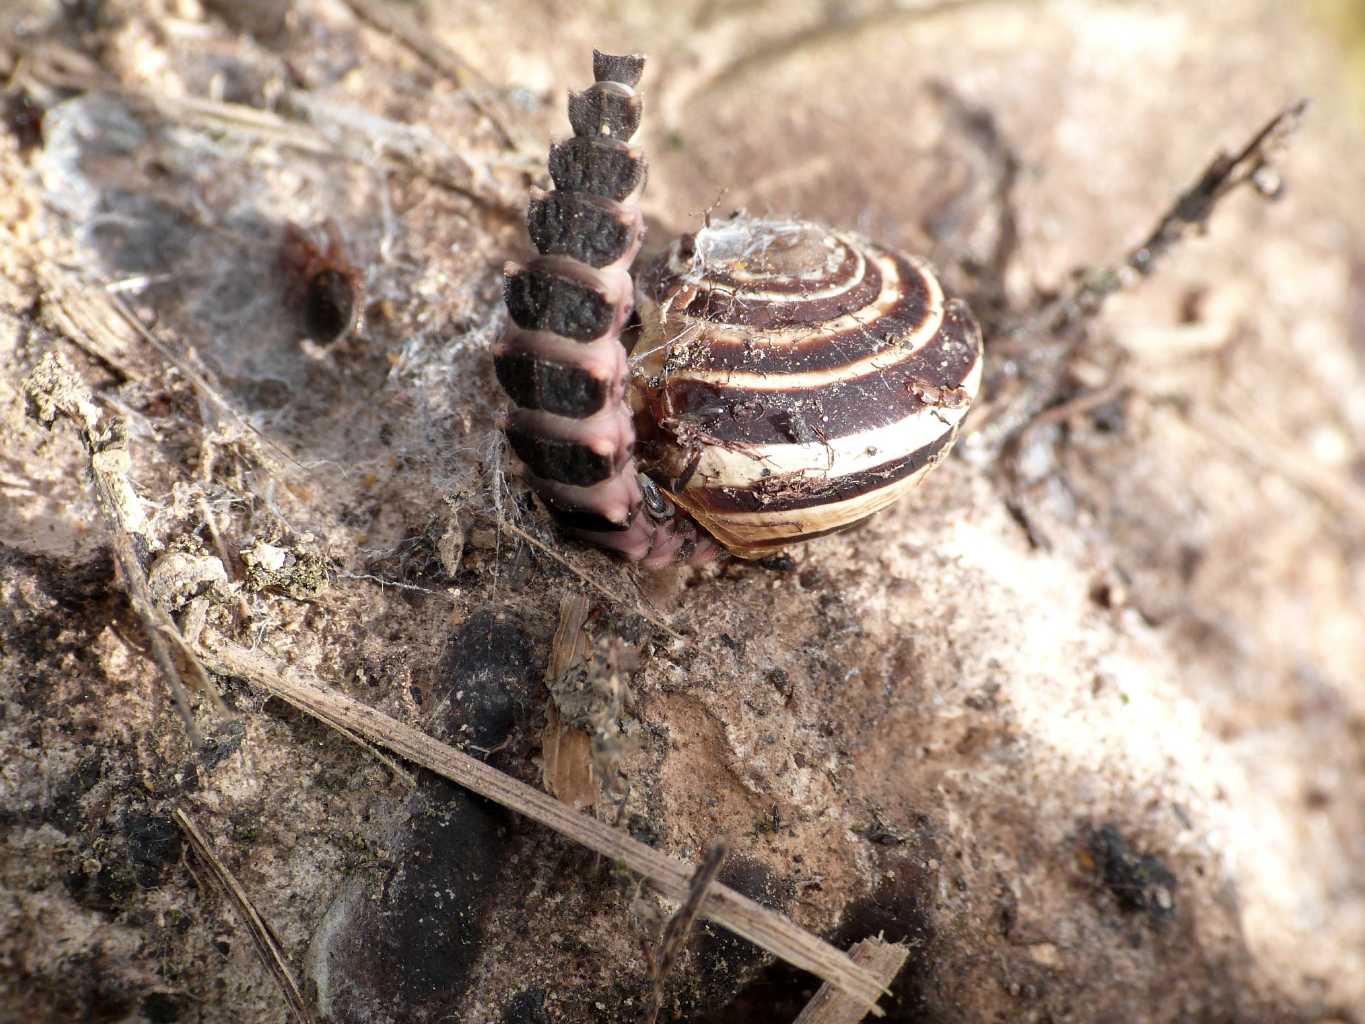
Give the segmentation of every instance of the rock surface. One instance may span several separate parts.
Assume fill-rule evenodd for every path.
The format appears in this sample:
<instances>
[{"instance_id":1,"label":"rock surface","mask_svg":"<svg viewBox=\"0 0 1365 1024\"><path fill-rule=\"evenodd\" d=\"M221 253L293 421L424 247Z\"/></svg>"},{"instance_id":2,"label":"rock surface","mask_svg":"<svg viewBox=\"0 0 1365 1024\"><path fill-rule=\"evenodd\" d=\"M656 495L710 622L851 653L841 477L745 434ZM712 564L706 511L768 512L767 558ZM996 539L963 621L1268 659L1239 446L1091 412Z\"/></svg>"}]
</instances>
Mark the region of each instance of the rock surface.
<instances>
[{"instance_id":1,"label":"rock surface","mask_svg":"<svg viewBox=\"0 0 1365 1024\"><path fill-rule=\"evenodd\" d=\"M887 1005L890 1021L1357 1021L1365 1015L1365 211L1359 186L1365 111L1347 85L1346 37L1311 4L882 3L402 5L477 70L465 92L335 0L276 5L215 0L118 0L95 7L30 0L0 10L0 80L27 56L0 142L0 1016L27 1020L278 1021L285 1005L228 904L184 849L170 811L188 809L273 928L318 1008L334 1020L639 1021L652 993L642 951L672 908L575 845L428 777L405 778L324 726L227 678L194 711L208 745L197 764L117 578L74 431L29 420L18 383L48 349L59 349L130 429L134 483L147 503L169 608L214 591L216 624L285 662L539 785L547 661L560 597L595 579L593 632L635 649L620 765L629 785L619 821L637 837L692 862L721 834L732 844L724 880L843 947L877 933L913 949ZM489 350L501 327L501 265L527 250L520 214L550 138L566 135L563 92L588 82L590 49L648 52L644 89L653 245L717 207L822 218L931 255L987 322L997 372L954 457L911 498L855 533L812 542L784 574L741 564L652 581L555 536L509 473ZM1073 267L1109 261L1136 242L1220 147L1234 147L1296 95L1316 103L1285 164L1289 192L1275 205L1239 193L1149 281L1113 301L1069 365L1058 401L1084 400L1031 429L1011 460L992 460L981 437L1010 381L1002 328L1064 286ZM669 979L666 1018L790 1022L816 984L707 924ZM307 340L278 261L290 221L320 231L332 220L369 301L360 331L326 347ZM113 294L140 324L64 339L60 311ZM283 134L204 119L191 97L275 110L292 120ZM507 523L553 544L575 570L528 544ZM684 636L675 641L638 613L646 601Z\"/></svg>"}]
</instances>

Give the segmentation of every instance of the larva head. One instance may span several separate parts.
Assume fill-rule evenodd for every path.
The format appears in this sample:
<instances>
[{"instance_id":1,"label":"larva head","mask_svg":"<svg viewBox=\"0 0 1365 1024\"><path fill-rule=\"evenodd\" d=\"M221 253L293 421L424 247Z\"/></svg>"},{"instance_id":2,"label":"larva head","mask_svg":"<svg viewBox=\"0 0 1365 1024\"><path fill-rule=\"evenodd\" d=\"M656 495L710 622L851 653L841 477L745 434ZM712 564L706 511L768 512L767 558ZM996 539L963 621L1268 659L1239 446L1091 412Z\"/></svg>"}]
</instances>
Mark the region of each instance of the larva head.
<instances>
[{"instance_id":1,"label":"larva head","mask_svg":"<svg viewBox=\"0 0 1365 1024\"><path fill-rule=\"evenodd\" d=\"M738 216L679 239L638 281L636 300L643 326L635 357L644 377L633 398L646 423L639 452L643 468L674 501L732 553L756 558L796 542L852 526L898 499L946 456L981 380L981 333L965 303L947 298L928 264L847 233L806 222Z\"/></svg>"}]
</instances>

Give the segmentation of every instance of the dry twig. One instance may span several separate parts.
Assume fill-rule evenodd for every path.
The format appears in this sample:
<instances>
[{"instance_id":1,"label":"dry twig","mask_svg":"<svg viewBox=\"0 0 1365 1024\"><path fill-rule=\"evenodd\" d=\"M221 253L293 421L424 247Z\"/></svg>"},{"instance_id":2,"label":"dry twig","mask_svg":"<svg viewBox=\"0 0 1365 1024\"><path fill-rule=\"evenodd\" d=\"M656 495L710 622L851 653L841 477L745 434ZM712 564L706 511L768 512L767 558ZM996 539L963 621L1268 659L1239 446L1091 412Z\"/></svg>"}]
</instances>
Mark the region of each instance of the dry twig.
<instances>
[{"instance_id":1,"label":"dry twig","mask_svg":"<svg viewBox=\"0 0 1365 1024\"><path fill-rule=\"evenodd\" d=\"M179 641L180 635L172 620L152 599L143 562L148 546L147 520L141 501L129 480L130 458L125 424L121 417L110 417L105 427L100 425L100 414L89 388L69 364L54 352L48 352L21 386L29 404L29 415L49 428L61 414L74 422L89 457L98 506L111 527L113 550L132 607L143 623L156 662L196 752L202 744L190 710L188 694L167 640ZM190 662L203 683L208 682L201 665L190 655Z\"/></svg>"},{"instance_id":2,"label":"dry twig","mask_svg":"<svg viewBox=\"0 0 1365 1024\"><path fill-rule=\"evenodd\" d=\"M290 970L280 942L273 930L254 905L240 884L215 853L205 837L183 809L177 807L171 815L216 881L223 889L252 939L254 945L264 964L274 978L291 1010L303 1024L312 1024L314 1019Z\"/></svg>"},{"instance_id":3,"label":"dry twig","mask_svg":"<svg viewBox=\"0 0 1365 1024\"><path fill-rule=\"evenodd\" d=\"M1074 288L1010 330L1003 344L1016 354L1018 384L1015 393L995 402L984 425L977 428L970 445L989 459L999 454L1055 399L1068 361L1084 339L1080 326L1097 316L1110 296L1130 288L1153 273L1162 260L1192 235L1203 231L1223 198L1249 184L1266 198L1276 198L1284 189L1275 165L1307 111L1308 100L1299 100L1277 113L1236 153L1219 152L1196 180L1160 218L1145 240L1115 263L1085 270Z\"/></svg>"},{"instance_id":4,"label":"dry twig","mask_svg":"<svg viewBox=\"0 0 1365 1024\"><path fill-rule=\"evenodd\" d=\"M83 285L62 269L47 263L41 263L35 268L42 290L41 318L47 326L114 370L127 381L142 381L146 375L132 361L138 333L120 317L111 315L108 296L103 292Z\"/></svg>"},{"instance_id":5,"label":"dry twig","mask_svg":"<svg viewBox=\"0 0 1365 1024\"><path fill-rule=\"evenodd\" d=\"M793 1024L857 1024L865 1018L866 1008L849 999L826 982L816 993ZM870 938L857 943L850 951L851 957L878 977L884 986L889 986L904 965L910 950L904 945L884 942L881 938Z\"/></svg>"},{"instance_id":6,"label":"dry twig","mask_svg":"<svg viewBox=\"0 0 1365 1024\"><path fill-rule=\"evenodd\" d=\"M685 946L692 929L728 853L728 846L724 840L716 840L708 848L692 879L686 899L666 924L657 949L650 953L649 962L653 993L653 1003L648 1020L649 1024L656 1024L665 996L665 980Z\"/></svg>"},{"instance_id":7,"label":"dry twig","mask_svg":"<svg viewBox=\"0 0 1365 1024\"><path fill-rule=\"evenodd\" d=\"M484 797L509 808L639 873L667 898L684 902L692 888L689 866L608 825L578 813L560 801L460 751L347 696L325 688L310 677L278 663L263 651L247 649L205 629L189 639L214 672L240 678L327 724L341 726ZM874 1014L883 987L870 971L854 963L848 956L777 913L720 884L713 885L701 907L703 915L797 967L828 981Z\"/></svg>"},{"instance_id":8,"label":"dry twig","mask_svg":"<svg viewBox=\"0 0 1365 1024\"><path fill-rule=\"evenodd\" d=\"M1130 251L1120 265L1088 272L1047 323L1052 332L1065 331L1075 320L1093 317L1110 295L1136 284L1141 277L1150 276L1164 257L1193 234L1204 232L1219 202L1232 192L1249 183L1263 198L1276 199L1283 193L1283 182L1275 165L1308 110L1308 100L1300 99L1275 115L1234 155L1219 151L1196 182L1178 198L1158 222L1144 242Z\"/></svg>"},{"instance_id":9,"label":"dry twig","mask_svg":"<svg viewBox=\"0 0 1365 1024\"><path fill-rule=\"evenodd\" d=\"M564 720L554 696L554 688L572 669L586 661L590 652L590 640L584 629L590 606L586 597L576 594L561 598L559 624L553 639L545 680L552 695L547 707L547 721L542 740L542 769L545 788L568 805L580 810L596 804L598 787L593 768L592 738L584 729Z\"/></svg>"}]
</instances>

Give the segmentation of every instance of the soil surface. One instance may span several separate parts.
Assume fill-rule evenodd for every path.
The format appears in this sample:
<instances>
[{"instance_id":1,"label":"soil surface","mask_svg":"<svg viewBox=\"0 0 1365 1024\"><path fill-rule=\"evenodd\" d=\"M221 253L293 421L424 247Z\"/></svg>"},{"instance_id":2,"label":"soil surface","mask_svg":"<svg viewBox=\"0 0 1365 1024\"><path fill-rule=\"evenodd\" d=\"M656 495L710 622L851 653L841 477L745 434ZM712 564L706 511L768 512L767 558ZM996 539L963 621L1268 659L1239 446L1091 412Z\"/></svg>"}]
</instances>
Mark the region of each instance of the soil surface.
<instances>
[{"instance_id":1,"label":"soil surface","mask_svg":"<svg viewBox=\"0 0 1365 1024\"><path fill-rule=\"evenodd\" d=\"M20 387L46 353L59 353L127 427L131 481L148 514L139 552L167 613L207 597L213 629L540 786L550 698L544 680L562 596L590 597L589 632L617 657L624 693L608 756L624 784L588 811L691 863L720 835L732 849L721 879L842 947L879 934L912 950L885 1006L890 1021L1365 1021L1365 192L1365 114L1343 5L1274 2L604 3L531 2L393 4L460 60L441 69L339 0L114 0L101 4L20 0L0 16L0 439L0 1018L30 1021L277 1022L286 1003L239 920L171 817L188 812L269 924L317 1016L335 1021L641 1021L652 997L646 949L674 906L567 840L421 771L405 772L233 677L192 693L196 754L126 593L76 430L37 423ZM643 52L650 245L731 208L825 220L928 255L987 326L987 388L952 457L911 497L854 532L812 541L775 569L742 562L649 576L557 535L517 479L504 445L490 351L504 325L501 267L529 250L522 215L551 139L567 135L564 92L589 82L591 49ZM1280 165L1287 187L1276 203L1241 188L1147 280L1110 301L1046 380L1031 375L1031 352L1057 342L1016 330L1086 268L1121 259L1221 149L1235 149L1297 96L1314 104ZM791 1022L818 983L714 925L703 924L667 980L664 1020ZM1045 411L1003 449L991 437L1011 399L1034 388ZM350 298L364 317L338 341L304 337L344 323Z\"/></svg>"}]
</instances>

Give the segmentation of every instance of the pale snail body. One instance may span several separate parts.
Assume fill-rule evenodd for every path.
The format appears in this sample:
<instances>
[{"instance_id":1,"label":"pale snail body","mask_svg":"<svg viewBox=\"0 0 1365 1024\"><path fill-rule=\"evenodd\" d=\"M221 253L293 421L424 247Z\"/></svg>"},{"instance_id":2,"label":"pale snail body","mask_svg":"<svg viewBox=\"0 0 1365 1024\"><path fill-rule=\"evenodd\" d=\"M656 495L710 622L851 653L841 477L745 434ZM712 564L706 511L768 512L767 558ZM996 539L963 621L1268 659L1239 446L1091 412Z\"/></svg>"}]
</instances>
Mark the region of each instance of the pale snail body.
<instances>
[{"instance_id":1,"label":"pale snail body","mask_svg":"<svg viewBox=\"0 0 1365 1024\"><path fill-rule=\"evenodd\" d=\"M649 567L712 558L720 546L741 557L760 557L800 541L856 525L899 498L945 457L981 380L981 333L965 304L947 298L927 263L853 235L807 222L733 216L679 239L632 283L628 271L644 232L634 199L643 183L643 159L625 143L639 122L639 103L633 92L643 59L597 56L593 65L598 84L569 101L575 138L551 151L551 172L557 190L532 202L528 223L542 257L508 271L507 304L514 324L497 352L498 377L516 405L506 432L533 488L565 527ZM641 315L634 375L629 373L621 332L633 302Z\"/></svg>"}]
</instances>

